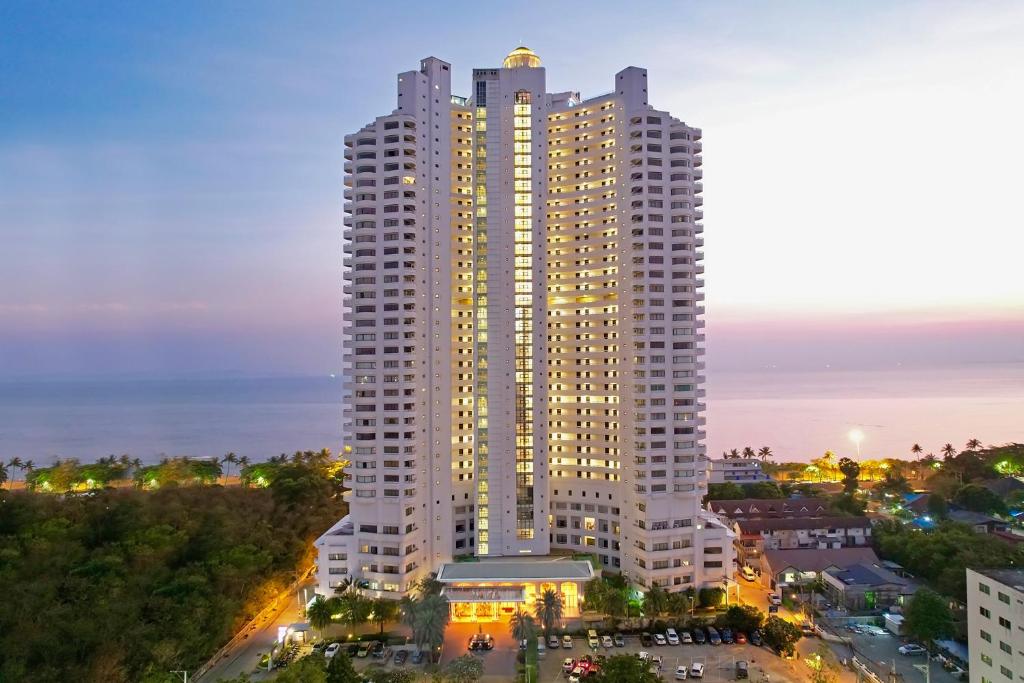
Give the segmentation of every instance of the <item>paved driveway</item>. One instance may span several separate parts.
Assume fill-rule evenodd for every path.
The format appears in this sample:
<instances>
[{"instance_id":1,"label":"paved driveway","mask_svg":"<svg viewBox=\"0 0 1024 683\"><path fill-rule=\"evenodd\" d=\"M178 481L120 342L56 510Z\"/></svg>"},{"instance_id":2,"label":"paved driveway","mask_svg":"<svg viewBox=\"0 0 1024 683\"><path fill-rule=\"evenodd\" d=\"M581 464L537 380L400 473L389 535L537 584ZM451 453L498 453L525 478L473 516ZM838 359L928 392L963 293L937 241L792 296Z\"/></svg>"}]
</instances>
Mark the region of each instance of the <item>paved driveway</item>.
<instances>
[{"instance_id":1,"label":"paved driveway","mask_svg":"<svg viewBox=\"0 0 1024 683\"><path fill-rule=\"evenodd\" d=\"M516 658L518 651L518 646L509 631L508 623L503 621L483 624L471 623L450 623L446 630L441 665L443 666L454 659L468 653L483 660L485 681L510 681L515 677ZM495 641L494 649L487 651L477 651L470 653L468 649L469 638L480 632L491 634Z\"/></svg>"}]
</instances>

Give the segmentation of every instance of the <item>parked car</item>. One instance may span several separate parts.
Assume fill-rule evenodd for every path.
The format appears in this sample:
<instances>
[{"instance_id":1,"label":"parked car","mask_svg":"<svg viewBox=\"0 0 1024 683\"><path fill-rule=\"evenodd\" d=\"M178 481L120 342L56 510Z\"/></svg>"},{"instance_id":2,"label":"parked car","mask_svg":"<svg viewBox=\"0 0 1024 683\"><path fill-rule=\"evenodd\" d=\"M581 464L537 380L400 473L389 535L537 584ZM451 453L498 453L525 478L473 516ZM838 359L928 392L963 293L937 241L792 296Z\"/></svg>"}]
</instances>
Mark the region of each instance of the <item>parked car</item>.
<instances>
[{"instance_id":1,"label":"parked car","mask_svg":"<svg viewBox=\"0 0 1024 683\"><path fill-rule=\"evenodd\" d=\"M588 646L593 649L597 649L600 645L600 641L596 630L590 629L587 633L587 638Z\"/></svg>"},{"instance_id":2,"label":"parked car","mask_svg":"<svg viewBox=\"0 0 1024 683\"><path fill-rule=\"evenodd\" d=\"M757 577L755 573L751 567L747 565L744 565L741 570L741 576L745 579L752 582L756 581Z\"/></svg>"},{"instance_id":3,"label":"parked car","mask_svg":"<svg viewBox=\"0 0 1024 683\"><path fill-rule=\"evenodd\" d=\"M601 635L601 646L607 649L610 649L614 647L614 643L612 637L608 635Z\"/></svg>"},{"instance_id":4,"label":"parked car","mask_svg":"<svg viewBox=\"0 0 1024 683\"><path fill-rule=\"evenodd\" d=\"M370 655L375 658L379 658L383 656L385 649L385 644L381 641L372 641L370 648Z\"/></svg>"},{"instance_id":5,"label":"parked car","mask_svg":"<svg viewBox=\"0 0 1024 683\"><path fill-rule=\"evenodd\" d=\"M707 640L706 634L704 629L699 627L695 627L693 631L693 638L695 643L699 645L704 644Z\"/></svg>"},{"instance_id":6,"label":"parked car","mask_svg":"<svg viewBox=\"0 0 1024 683\"><path fill-rule=\"evenodd\" d=\"M549 649L557 649L560 644L559 638L554 635L550 635L547 640L547 645Z\"/></svg>"},{"instance_id":7,"label":"parked car","mask_svg":"<svg viewBox=\"0 0 1024 683\"><path fill-rule=\"evenodd\" d=\"M735 665L735 677L737 680L742 679L748 679L748 663L744 660L738 660Z\"/></svg>"},{"instance_id":8,"label":"parked car","mask_svg":"<svg viewBox=\"0 0 1024 683\"><path fill-rule=\"evenodd\" d=\"M564 673L568 673L572 671L576 664L574 659L570 657L566 657L563 661L562 665L562 669Z\"/></svg>"},{"instance_id":9,"label":"parked car","mask_svg":"<svg viewBox=\"0 0 1024 683\"><path fill-rule=\"evenodd\" d=\"M747 637L743 632L736 632L734 638L736 644L745 644L748 642Z\"/></svg>"},{"instance_id":10,"label":"parked car","mask_svg":"<svg viewBox=\"0 0 1024 683\"><path fill-rule=\"evenodd\" d=\"M409 656L409 652L406 650L399 650L395 652L394 659L394 664L398 666L404 665L407 660Z\"/></svg>"},{"instance_id":11,"label":"parked car","mask_svg":"<svg viewBox=\"0 0 1024 683\"><path fill-rule=\"evenodd\" d=\"M328 646L324 652L325 659L330 659L334 657L340 649L341 646L340 643L333 643Z\"/></svg>"},{"instance_id":12,"label":"parked car","mask_svg":"<svg viewBox=\"0 0 1024 683\"><path fill-rule=\"evenodd\" d=\"M927 649L922 646L917 644L910 643L900 646L898 649L899 654L907 656L913 656L924 655L927 653Z\"/></svg>"},{"instance_id":13,"label":"parked car","mask_svg":"<svg viewBox=\"0 0 1024 683\"><path fill-rule=\"evenodd\" d=\"M625 642L623 634L619 633L613 634L613 641L616 647L625 647Z\"/></svg>"},{"instance_id":14,"label":"parked car","mask_svg":"<svg viewBox=\"0 0 1024 683\"><path fill-rule=\"evenodd\" d=\"M814 626L810 622L804 621L800 626L802 634L805 636L812 636L817 635Z\"/></svg>"},{"instance_id":15,"label":"parked car","mask_svg":"<svg viewBox=\"0 0 1024 683\"><path fill-rule=\"evenodd\" d=\"M732 630L728 627L723 627L720 632L720 636L724 644L732 644L734 641Z\"/></svg>"},{"instance_id":16,"label":"parked car","mask_svg":"<svg viewBox=\"0 0 1024 683\"><path fill-rule=\"evenodd\" d=\"M769 602L771 605L778 606L782 604L782 599L779 595L775 593L771 593L768 597Z\"/></svg>"},{"instance_id":17,"label":"parked car","mask_svg":"<svg viewBox=\"0 0 1024 683\"><path fill-rule=\"evenodd\" d=\"M690 632L686 630L682 630L679 634L680 639L681 643L686 644L693 644L693 637Z\"/></svg>"},{"instance_id":18,"label":"parked car","mask_svg":"<svg viewBox=\"0 0 1024 683\"><path fill-rule=\"evenodd\" d=\"M665 636L668 644L673 645L679 645L680 643L679 635L677 633L674 628L667 628Z\"/></svg>"},{"instance_id":19,"label":"parked car","mask_svg":"<svg viewBox=\"0 0 1024 683\"><path fill-rule=\"evenodd\" d=\"M704 664L700 662L694 662L691 667L689 673L690 678L703 678L704 672Z\"/></svg>"},{"instance_id":20,"label":"parked car","mask_svg":"<svg viewBox=\"0 0 1024 683\"><path fill-rule=\"evenodd\" d=\"M761 646L763 642L761 636L760 631L756 630L750 634L749 641L751 645L757 646Z\"/></svg>"},{"instance_id":21,"label":"parked car","mask_svg":"<svg viewBox=\"0 0 1024 683\"><path fill-rule=\"evenodd\" d=\"M674 678L676 680L686 680L688 670L686 665L680 665L675 669Z\"/></svg>"},{"instance_id":22,"label":"parked car","mask_svg":"<svg viewBox=\"0 0 1024 683\"><path fill-rule=\"evenodd\" d=\"M664 634L660 633L656 633L652 635L656 645L662 646L667 644L667 640Z\"/></svg>"},{"instance_id":23,"label":"parked car","mask_svg":"<svg viewBox=\"0 0 1024 683\"><path fill-rule=\"evenodd\" d=\"M642 646L648 647L653 645L653 640L651 634L648 632L642 632L640 636L640 641Z\"/></svg>"},{"instance_id":24,"label":"parked car","mask_svg":"<svg viewBox=\"0 0 1024 683\"><path fill-rule=\"evenodd\" d=\"M712 645L722 645L722 639L718 631L713 627L707 627L708 638L708 642Z\"/></svg>"},{"instance_id":25,"label":"parked car","mask_svg":"<svg viewBox=\"0 0 1024 683\"><path fill-rule=\"evenodd\" d=\"M469 641L468 649L472 651L481 650L491 650L494 646L494 640L491 635L479 633L472 636Z\"/></svg>"},{"instance_id":26,"label":"parked car","mask_svg":"<svg viewBox=\"0 0 1024 683\"><path fill-rule=\"evenodd\" d=\"M561 646L565 649L573 649L573 640L572 635L566 634L562 636Z\"/></svg>"},{"instance_id":27,"label":"parked car","mask_svg":"<svg viewBox=\"0 0 1024 683\"><path fill-rule=\"evenodd\" d=\"M358 658L364 658L369 656L372 645L374 641L366 641L361 645L357 655Z\"/></svg>"}]
</instances>

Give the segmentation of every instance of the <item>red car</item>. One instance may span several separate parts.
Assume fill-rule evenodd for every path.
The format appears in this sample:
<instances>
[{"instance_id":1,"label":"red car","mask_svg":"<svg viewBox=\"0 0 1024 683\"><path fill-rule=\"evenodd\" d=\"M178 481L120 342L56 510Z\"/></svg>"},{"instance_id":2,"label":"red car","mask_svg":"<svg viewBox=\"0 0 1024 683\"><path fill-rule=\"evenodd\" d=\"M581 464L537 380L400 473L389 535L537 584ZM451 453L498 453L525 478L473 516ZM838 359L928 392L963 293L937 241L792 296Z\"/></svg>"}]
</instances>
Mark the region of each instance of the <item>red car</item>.
<instances>
[{"instance_id":1,"label":"red car","mask_svg":"<svg viewBox=\"0 0 1024 683\"><path fill-rule=\"evenodd\" d=\"M737 632L735 635L735 644L747 644L747 639L746 635L742 632Z\"/></svg>"}]
</instances>

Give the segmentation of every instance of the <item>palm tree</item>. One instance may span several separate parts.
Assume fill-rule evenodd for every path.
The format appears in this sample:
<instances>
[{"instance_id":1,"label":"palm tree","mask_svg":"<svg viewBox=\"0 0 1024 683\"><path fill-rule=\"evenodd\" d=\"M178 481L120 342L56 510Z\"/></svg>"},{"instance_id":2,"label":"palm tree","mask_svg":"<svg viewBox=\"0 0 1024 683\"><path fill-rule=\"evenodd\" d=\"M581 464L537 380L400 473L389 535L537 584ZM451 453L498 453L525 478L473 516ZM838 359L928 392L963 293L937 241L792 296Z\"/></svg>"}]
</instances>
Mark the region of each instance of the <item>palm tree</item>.
<instances>
[{"instance_id":1,"label":"palm tree","mask_svg":"<svg viewBox=\"0 0 1024 683\"><path fill-rule=\"evenodd\" d=\"M20 457L15 456L8 461L8 466L10 473L10 482L12 489L16 479L15 470L24 468L24 463Z\"/></svg>"},{"instance_id":2,"label":"palm tree","mask_svg":"<svg viewBox=\"0 0 1024 683\"><path fill-rule=\"evenodd\" d=\"M323 639L324 635L324 630L332 623L334 610L330 600L326 599L322 595L317 595L307 609L306 613L306 617L312 627L320 632L320 638Z\"/></svg>"},{"instance_id":3,"label":"palm tree","mask_svg":"<svg viewBox=\"0 0 1024 683\"><path fill-rule=\"evenodd\" d=\"M449 604L445 598L439 595L430 595L414 602L412 626L414 642L420 650L428 649L432 654L441 646L444 640L444 633L450 617Z\"/></svg>"},{"instance_id":4,"label":"palm tree","mask_svg":"<svg viewBox=\"0 0 1024 683\"><path fill-rule=\"evenodd\" d=\"M733 448L729 452L728 458L733 459L737 459L740 457L739 452L737 449Z\"/></svg>"},{"instance_id":5,"label":"palm tree","mask_svg":"<svg viewBox=\"0 0 1024 683\"><path fill-rule=\"evenodd\" d=\"M433 595L440 595L443 584L436 579L436 573L431 573L424 576L414 583L414 587L421 599Z\"/></svg>"},{"instance_id":6,"label":"palm tree","mask_svg":"<svg viewBox=\"0 0 1024 683\"><path fill-rule=\"evenodd\" d=\"M910 449L912 454L920 458L920 454L923 452L923 448L919 444L915 443Z\"/></svg>"},{"instance_id":7,"label":"palm tree","mask_svg":"<svg viewBox=\"0 0 1024 683\"><path fill-rule=\"evenodd\" d=\"M371 618L374 623L379 625L381 634L384 634L384 626L386 623L394 620L398 613L398 604L396 601L384 598L377 598L372 601L372 609Z\"/></svg>"},{"instance_id":8,"label":"palm tree","mask_svg":"<svg viewBox=\"0 0 1024 683\"><path fill-rule=\"evenodd\" d=\"M221 459L221 463L223 463L227 465L224 472L224 481L226 482L229 476L230 466L238 463L238 456L233 452L229 452Z\"/></svg>"},{"instance_id":9,"label":"palm tree","mask_svg":"<svg viewBox=\"0 0 1024 683\"><path fill-rule=\"evenodd\" d=\"M759 449L757 456L761 458L762 462L766 462L773 454L769 446L764 446Z\"/></svg>"},{"instance_id":10,"label":"palm tree","mask_svg":"<svg viewBox=\"0 0 1024 683\"><path fill-rule=\"evenodd\" d=\"M531 615L522 613L518 610L510 619L509 625L510 631L516 641L523 641L532 638L536 632L536 623L534 619Z\"/></svg>"},{"instance_id":11,"label":"palm tree","mask_svg":"<svg viewBox=\"0 0 1024 683\"><path fill-rule=\"evenodd\" d=\"M645 612L647 617L657 617L662 615L667 611L668 603L668 595L665 590L660 587L655 585L650 588L646 593L644 597L644 602Z\"/></svg>"},{"instance_id":12,"label":"palm tree","mask_svg":"<svg viewBox=\"0 0 1024 683\"><path fill-rule=\"evenodd\" d=\"M956 454L956 449L952 444L948 443L943 446L941 451L947 459L954 457Z\"/></svg>"},{"instance_id":13,"label":"palm tree","mask_svg":"<svg viewBox=\"0 0 1024 683\"><path fill-rule=\"evenodd\" d=\"M751 459L755 457L755 453L754 449L749 446L743 447L742 456L745 459Z\"/></svg>"},{"instance_id":14,"label":"palm tree","mask_svg":"<svg viewBox=\"0 0 1024 683\"><path fill-rule=\"evenodd\" d=\"M561 594L552 589L546 589L535 602L534 610L536 618L541 624L546 635L550 635L556 623L562 619L563 611L563 600Z\"/></svg>"},{"instance_id":15,"label":"palm tree","mask_svg":"<svg viewBox=\"0 0 1024 683\"><path fill-rule=\"evenodd\" d=\"M980 440L976 438L971 438L973 439L968 440L966 444L966 448L970 451L974 451L981 447L982 444Z\"/></svg>"}]
</instances>

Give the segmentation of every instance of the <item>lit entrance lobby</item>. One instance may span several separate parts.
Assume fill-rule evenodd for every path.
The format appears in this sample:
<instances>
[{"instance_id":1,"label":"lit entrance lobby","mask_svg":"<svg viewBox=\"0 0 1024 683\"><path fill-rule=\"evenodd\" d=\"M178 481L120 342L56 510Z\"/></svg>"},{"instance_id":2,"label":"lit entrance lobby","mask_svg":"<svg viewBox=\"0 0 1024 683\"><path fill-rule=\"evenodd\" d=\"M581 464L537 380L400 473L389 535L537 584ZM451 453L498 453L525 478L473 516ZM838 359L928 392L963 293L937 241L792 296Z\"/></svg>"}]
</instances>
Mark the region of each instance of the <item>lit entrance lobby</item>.
<instances>
[{"instance_id":1,"label":"lit entrance lobby","mask_svg":"<svg viewBox=\"0 0 1024 683\"><path fill-rule=\"evenodd\" d=\"M536 601L546 590L554 590L563 597L563 618L579 617L579 604L585 583L596 576L590 562L552 557L530 558L503 558L445 564L438 572L437 580L445 585L441 593L449 600L452 620L458 622L476 621L481 622L505 620L519 610L532 613Z\"/></svg>"}]
</instances>

